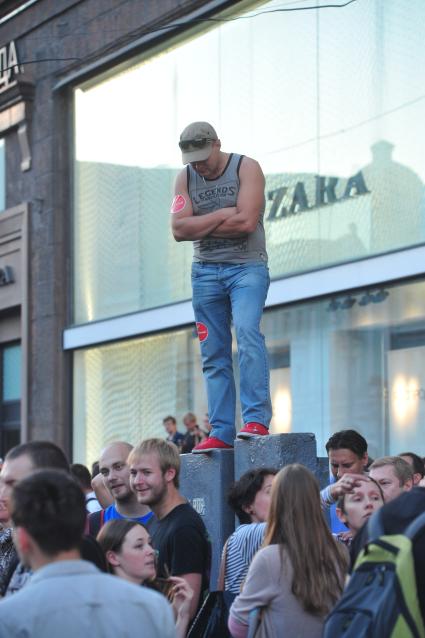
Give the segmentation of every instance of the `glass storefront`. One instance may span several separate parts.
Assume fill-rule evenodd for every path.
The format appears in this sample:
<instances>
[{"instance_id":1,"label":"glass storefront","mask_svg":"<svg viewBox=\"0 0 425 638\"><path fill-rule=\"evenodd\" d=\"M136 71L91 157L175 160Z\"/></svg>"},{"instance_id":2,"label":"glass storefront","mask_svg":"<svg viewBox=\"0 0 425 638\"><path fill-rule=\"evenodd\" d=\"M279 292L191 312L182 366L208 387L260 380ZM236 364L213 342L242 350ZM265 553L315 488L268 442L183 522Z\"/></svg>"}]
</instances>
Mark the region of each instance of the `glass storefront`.
<instances>
[{"instance_id":1,"label":"glass storefront","mask_svg":"<svg viewBox=\"0 0 425 638\"><path fill-rule=\"evenodd\" d=\"M262 320L269 352L273 406L272 432L315 432L319 455L325 455L324 445L332 432L349 427L359 430L367 439L373 457L410 450L425 456L424 437L425 409L425 280L389 287L363 290L321 300L267 311ZM136 443L143 437L164 435L162 417L175 413L182 431L182 417L187 410L195 411L200 422L206 410L198 342L192 328L74 352L74 459L89 464L95 460L102 446L111 440L124 439Z\"/></svg>"},{"instance_id":2,"label":"glass storefront","mask_svg":"<svg viewBox=\"0 0 425 638\"><path fill-rule=\"evenodd\" d=\"M273 0L250 8L247 2L241 18L200 26L187 37L94 81L75 90L74 325L169 304L190 298L191 243L175 243L169 229L169 211L175 174L182 168L177 142L180 132L189 121L205 119L215 124L226 151L242 152L259 160L266 175L266 229L272 279L425 243L425 165L423 161L425 105L422 74L417 70L425 68L425 5L422 0L387 0L383 2L357 2L343 8L282 12L282 0ZM297 2L297 8L309 7L309 2Z\"/></svg>"}]
</instances>

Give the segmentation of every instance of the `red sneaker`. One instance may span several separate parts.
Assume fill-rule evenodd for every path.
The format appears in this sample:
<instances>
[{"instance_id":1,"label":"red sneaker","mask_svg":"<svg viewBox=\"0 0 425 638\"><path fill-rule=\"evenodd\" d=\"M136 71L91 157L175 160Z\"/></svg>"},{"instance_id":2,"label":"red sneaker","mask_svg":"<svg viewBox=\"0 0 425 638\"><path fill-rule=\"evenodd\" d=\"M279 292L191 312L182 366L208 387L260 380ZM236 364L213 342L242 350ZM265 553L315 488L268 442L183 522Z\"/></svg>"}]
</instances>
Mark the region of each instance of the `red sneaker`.
<instances>
[{"instance_id":1,"label":"red sneaker","mask_svg":"<svg viewBox=\"0 0 425 638\"><path fill-rule=\"evenodd\" d=\"M269 430L263 425L259 423L254 422L250 422L246 424L241 429L237 435L237 438L242 439L248 439L256 437L261 436L269 435Z\"/></svg>"},{"instance_id":2,"label":"red sneaker","mask_svg":"<svg viewBox=\"0 0 425 638\"><path fill-rule=\"evenodd\" d=\"M207 453L216 450L222 450L233 449L233 446L226 443L214 437L208 437L207 439L197 445L192 449L192 453Z\"/></svg>"}]
</instances>

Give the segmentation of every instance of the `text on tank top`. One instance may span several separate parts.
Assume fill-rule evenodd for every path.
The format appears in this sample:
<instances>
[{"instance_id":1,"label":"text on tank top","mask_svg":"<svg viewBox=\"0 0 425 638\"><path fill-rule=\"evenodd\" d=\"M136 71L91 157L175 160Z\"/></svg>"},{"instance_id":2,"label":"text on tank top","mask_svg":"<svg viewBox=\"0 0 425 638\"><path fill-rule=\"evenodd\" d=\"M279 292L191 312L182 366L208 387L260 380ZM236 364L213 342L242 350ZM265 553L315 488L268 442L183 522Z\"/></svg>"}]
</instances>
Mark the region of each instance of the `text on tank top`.
<instances>
[{"instance_id":1,"label":"text on tank top","mask_svg":"<svg viewBox=\"0 0 425 638\"><path fill-rule=\"evenodd\" d=\"M232 153L222 174L215 179L209 180L203 178L194 170L190 164L187 166L188 192L192 202L193 215L203 215L213 212L222 208L235 207L237 202L240 187L239 176L239 169L244 156ZM267 254L265 244L265 236L263 222L264 206L256 229L248 235L235 238L220 238L208 237L193 242L194 248L194 261L200 262L227 263L267 262Z\"/></svg>"}]
</instances>

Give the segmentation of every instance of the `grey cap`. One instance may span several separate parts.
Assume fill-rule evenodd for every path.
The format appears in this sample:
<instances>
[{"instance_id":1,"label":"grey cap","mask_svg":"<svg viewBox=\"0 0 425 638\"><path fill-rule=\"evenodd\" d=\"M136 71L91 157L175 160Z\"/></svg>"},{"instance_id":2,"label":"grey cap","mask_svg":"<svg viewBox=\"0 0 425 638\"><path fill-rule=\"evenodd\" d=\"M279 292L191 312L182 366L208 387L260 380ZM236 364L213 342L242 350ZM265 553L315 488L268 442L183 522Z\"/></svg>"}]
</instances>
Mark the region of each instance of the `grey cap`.
<instances>
[{"instance_id":1,"label":"grey cap","mask_svg":"<svg viewBox=\"0 0 425 638\"><path fill-rule=\"evenodd\" d=\"M217 133L210 123L204 122L193 122L184 129L180 136L179 145L182 151L182 160L184 165L192 162L203 161L209 158L212 151L212 142L218 139Z\"/></svg>"}]
</instances>

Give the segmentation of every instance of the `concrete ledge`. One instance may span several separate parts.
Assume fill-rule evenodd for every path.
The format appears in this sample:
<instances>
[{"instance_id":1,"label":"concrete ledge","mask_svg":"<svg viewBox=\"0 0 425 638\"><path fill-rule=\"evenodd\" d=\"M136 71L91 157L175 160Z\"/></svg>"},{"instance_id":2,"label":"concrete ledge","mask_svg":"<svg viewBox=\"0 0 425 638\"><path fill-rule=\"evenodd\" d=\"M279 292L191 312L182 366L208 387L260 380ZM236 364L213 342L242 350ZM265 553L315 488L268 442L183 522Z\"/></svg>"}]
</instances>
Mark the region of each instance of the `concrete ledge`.
<instances>
[{"instance_id":1,"label":"concrete ledge","mask_svg":"<svg viewBox=\"0 0 425 638\"><path fill-rule=\"evenodd\" d=\"M292 463L301 463L315 473L317 468L317 449L315 435L311 433L292 433L288 434L279 434L260 437L249 440L235 440L235 480L239 479L242 474L251 469L259 467L270 467L278 469Z\"/></svg>"},{"instance_id":2,"label":"concrete ledge","mask_svg":"<svg viewBox=\"0 0 425 638\"><path fill-rule=\"evenodd\" d=\"M329 461L328 457L317 457L317 465L315 473L320 485L320 489L322 489L329 485L330 481L329 466Z\"/></svg>"},{"instance_id":3,"label":"concrete ledge","mask_svg":"<svg viewBox=\"0 0 425 638\"><path fill-rule=\"evenodd\" d=\"M329 484L329 467L327 458L317 457L317 449L315 435L311 433L291 433L272 435L246 440L236 440L234 450L219 450L206 454L185 454L181 456L180 490L203 519L211 541L212 551L210 586L212 590L216 589L222 548L229 535L235 530L235 514L227 504L227 493L230 485L248 470L261 467L281 468L292 463L302 463L316 475L322 488Z\"/></svg>"}]
</instances>

